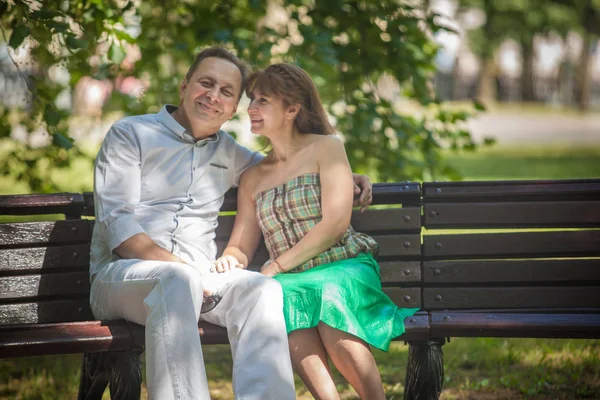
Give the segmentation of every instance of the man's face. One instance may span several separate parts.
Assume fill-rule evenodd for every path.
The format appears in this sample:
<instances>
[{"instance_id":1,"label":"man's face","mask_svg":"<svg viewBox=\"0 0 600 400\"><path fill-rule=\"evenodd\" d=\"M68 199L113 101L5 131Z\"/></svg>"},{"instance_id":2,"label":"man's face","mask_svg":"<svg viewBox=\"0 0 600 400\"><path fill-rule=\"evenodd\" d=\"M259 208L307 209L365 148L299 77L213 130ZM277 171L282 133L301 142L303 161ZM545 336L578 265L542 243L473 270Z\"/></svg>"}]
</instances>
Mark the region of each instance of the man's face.
<instances>
[{"instance_id":1,"label":"man's face","mask_svg":"<svg viewBox=\"0 0 600 400\"><path fill-rule=\"evenodd\" d=\"M223 59L211 57L202 60L189 80L184 80L180 87L180 105L193 131L205 131L216 132L228 120L235 114L237 107L239 94L241 90L241 73L235 64Z\"/></svg>"}]
</instances>

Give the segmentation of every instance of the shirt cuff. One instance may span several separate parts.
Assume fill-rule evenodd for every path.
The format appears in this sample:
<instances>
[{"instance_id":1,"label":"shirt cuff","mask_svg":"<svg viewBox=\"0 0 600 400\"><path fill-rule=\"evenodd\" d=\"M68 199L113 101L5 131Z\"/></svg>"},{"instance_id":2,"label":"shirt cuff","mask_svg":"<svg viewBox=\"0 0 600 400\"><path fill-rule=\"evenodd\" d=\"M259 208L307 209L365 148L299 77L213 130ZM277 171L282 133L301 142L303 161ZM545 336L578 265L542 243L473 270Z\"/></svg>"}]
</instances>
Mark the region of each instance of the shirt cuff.
<instances>
[{"instance_id":1,"label":"shirt cuff","mask_svg":"<svg viewBox=\"0 0 600 400\"><path fill-rule=\"evenodd\" d=\"M119 218L112 222L107 228L106 242L109 247L111 252L126 240L140 233L146 233L139 224L133 215L127 215Z\"/></svg>"}]
</instances>

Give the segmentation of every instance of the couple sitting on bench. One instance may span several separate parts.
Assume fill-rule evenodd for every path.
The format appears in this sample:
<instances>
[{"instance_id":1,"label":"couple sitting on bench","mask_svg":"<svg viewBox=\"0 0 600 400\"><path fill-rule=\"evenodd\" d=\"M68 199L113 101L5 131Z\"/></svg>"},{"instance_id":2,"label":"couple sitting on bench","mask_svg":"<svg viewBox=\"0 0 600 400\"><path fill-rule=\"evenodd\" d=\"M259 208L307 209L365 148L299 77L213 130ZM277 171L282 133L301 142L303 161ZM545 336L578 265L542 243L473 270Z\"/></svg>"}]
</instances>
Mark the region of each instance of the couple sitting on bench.
<instances>
[{"instance_id":1,"label":"couple sitting on bench","mask_svg":"<svg viewBox=\"0 0 600 400\"><path fill-rule=\"evenodd\" d=\"M292 369L298 373L316 398L339 398L328 365L329 358L362 398L385 399L382 383L369 345L386 351L391 340L404 332L404 318L415 313L416 309L399 309L381 290L379 267L373 257L378 247L373 239L353 230L350 223L354 195L360 193L355 203L364 209L371 203L371 186L367 177L353 176L341 140L334 136L313 81L301 68L290 64L275 64L248 77L247 66L228 51L214 46L199 53L181 85L179 107L166 105L156 114L124 118L112 125L96 159L94 198L96 219L91 248L91 308L96 319L125 319L145 326L148 395L150 399L206 399L210 398L197 324L198 319L226 327L233 356L233 387L236 397L247 399L296 399ZM268 138L272 149L265 158L240 146L220 126L234 115L244 88L251 101L248 108L252 132ZM238 211L229 243L220 258L216 259L215 227L226 190L238 184ZM270 257L259 272L246 270L263 233Z\"/></svg>"}]
</instances>

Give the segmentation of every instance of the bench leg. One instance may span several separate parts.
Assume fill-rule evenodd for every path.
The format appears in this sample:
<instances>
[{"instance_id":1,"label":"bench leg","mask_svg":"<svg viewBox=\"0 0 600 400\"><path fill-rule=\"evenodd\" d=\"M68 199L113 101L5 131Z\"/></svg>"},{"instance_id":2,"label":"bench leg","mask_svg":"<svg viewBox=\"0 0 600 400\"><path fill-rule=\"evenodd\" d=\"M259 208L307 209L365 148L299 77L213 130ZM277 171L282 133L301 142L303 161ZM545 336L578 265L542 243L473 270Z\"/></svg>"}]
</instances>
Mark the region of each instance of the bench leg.
<instances>
[{"instance_id":1,"label":"bench leg","mask_svg":"<svg viewBox=\"0 0 600 400\"><path fill-rule=\"evenodd\" d=\"M110 392L112 400L139 400L141 394L142 372L140 357L142 350L134 350L124 352L116 352L112 354L114 357L111 370L110 379Z\"/></svg>"},{"instance_id":2,"label":"bench leg","mask_svg":"<svg viewBox=\"0 0 600 400\"><path fill-rule=\"evenodd\" d=\"M78 400L101 400L102 396L109 381L110 373L110 362L108 353L103 352L101 353L87 353L83 354L81 371L80 384L78 396Z\"/></svg>"},{"instance_id":3,"label":"bench leg","mask_svg":"<svg viewBox=\"0 0 600 400\"><path fill-rule=\"evenodd\" d=\"M140 358L141 350L133 350L125 352L111 352L85 353L83 357L78 400L101 400L106 387L110 382L110 392L112 400L139 400L141 392L142 372Z\"/></svg>"},{"instance_id":4,"label":"bench leg","mask_svg":"<svg viewBox=\"0 0 600 400\"><path fill-rule=\"evenodd\" d=\"M406 379L404 400L438 400L442 390L443 386L444 373L443 368L443 354L442 347L445 343L445 339L436 339L422 342L410 342L408 363L406 373Z\"/></svg>"}]
</instances>

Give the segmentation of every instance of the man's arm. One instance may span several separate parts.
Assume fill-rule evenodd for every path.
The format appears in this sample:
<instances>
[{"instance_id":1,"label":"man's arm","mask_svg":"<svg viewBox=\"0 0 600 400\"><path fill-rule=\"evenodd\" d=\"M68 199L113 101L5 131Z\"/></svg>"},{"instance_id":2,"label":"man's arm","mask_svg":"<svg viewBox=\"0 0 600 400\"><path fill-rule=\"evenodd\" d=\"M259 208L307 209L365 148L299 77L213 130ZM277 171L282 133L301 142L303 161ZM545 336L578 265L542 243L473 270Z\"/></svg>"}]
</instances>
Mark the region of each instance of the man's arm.
<instances>
[{"instance_id":1,"label":"man's arm","mask_svg":"<svg viewBox=\"0 0 600 400\"><path fill-rule=\"evenodd\" d=\"M133 259L150 260L185 263L184 261L167 250L155 243L146 233L139 233L127 239L114 249L113 251L122 258L127 259Z\"/></svg>"},{"instance_id":2,"label":"man's arm","mask_svg":"<svg viewBox=\"0 0 600 400\"><path fill-rule=\"evenodd\" d=\"M96 159L94 182L94 192L96 212L96 223L101 231L101 237L110 249L122 258L133 258L147 260L170 261L181 262L183 261L155 243L144 231L135 218L134 211L140 199L141 185L141 159L139 145L130 127L121 125L117 123L108 132Z\"/></svg>"}]
</instances>

